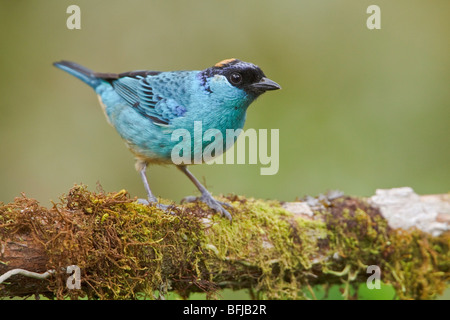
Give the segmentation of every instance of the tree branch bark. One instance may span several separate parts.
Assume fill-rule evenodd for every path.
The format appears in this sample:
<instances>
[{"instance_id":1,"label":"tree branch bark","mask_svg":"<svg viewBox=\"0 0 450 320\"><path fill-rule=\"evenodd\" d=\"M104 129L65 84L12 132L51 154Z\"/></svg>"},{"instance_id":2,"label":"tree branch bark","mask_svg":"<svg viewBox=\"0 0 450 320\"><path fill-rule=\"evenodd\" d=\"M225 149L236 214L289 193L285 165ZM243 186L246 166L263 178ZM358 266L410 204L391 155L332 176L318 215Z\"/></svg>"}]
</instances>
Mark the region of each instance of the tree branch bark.
<instances>
[{"instance_id":1,"label":"tree branch bark","mask_svg":"<svg viewBox=\"0 0 450 320\"><path fill-rule=\"evenodd\" d=\"M444 290L450 277L450 194L418 196L409 188L379 190L370 198L351 197L334 192L293 202L264 201L235 196L221 198L233 205L233 223L214 214L200 203L173 206L174 216L156 208L137 204L124 190L117 193L91 192L84 186L75 186L51 208L41 207L37 201L24 196L16 198L12 204L0 205L0 297L42 294L52 298L77 298L81 296L103 299L134 299L143 295L152 298L172 290L187 298L191 292L203 291L212 299L220 288L249 289L259 298L279 299L292 298L305 298L304 289L316 285L345 284L344 295L351 299L348 288L366 282L371 274L367 274L369 265L380 269L381 281L392 285L400 299L431 299ZM75 275L67 273L67 266L75 265L80 271L81 289L69 286Z\"/></svg>"}]
</instances>

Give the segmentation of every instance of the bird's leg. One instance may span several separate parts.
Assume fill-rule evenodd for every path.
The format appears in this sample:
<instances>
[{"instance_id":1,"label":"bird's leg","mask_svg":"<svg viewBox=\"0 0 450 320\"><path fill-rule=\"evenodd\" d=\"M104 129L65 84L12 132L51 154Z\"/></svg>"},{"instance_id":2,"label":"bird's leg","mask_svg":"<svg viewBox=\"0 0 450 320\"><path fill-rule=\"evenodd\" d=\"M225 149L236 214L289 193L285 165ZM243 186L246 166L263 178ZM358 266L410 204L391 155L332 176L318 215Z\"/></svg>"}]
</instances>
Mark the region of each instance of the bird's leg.
<instances>
[{"instance_id":1,"label":"bird's leg","mask_svg":"<svg viewBox=\"0 0 450 320\"><path fill-rule=\"evenodd\" d=\"M138 163L137 166L142 180L147 193L147 197L148 201L144 199L138 199L138 202L142 204L149 205L154 205L157 207L166 211L171 206L158 203L158 201L151 191L146 175L146 171L147 165L146 163ZM168 212L172 213L171 211Z\"/></svg>"},{"instance_id":2,"label":"bird's leg","mask_svg":"<svg viewBox=\"0 0 450 320\"><path fill-rule=\"evenodd\" d=\"M149 186L148 181L146 175L146 170L147 164L143 165L139 172L145 188L146 189L148 202L152 202L156 203L157 201L156 197L153 194Z\"/></svg>"},{"instance_id":3,"label":"bird's leg","mask_svg":"<svg viewBox=\"0 0 450 320\"><path fill-rule=\"evenodd\" d=\"M201 201L217 212L229 219L231 222L232 220L231 214L222 206L226 206L232 208L232 206L227 203L218 201L219 200L214 199L210 193L193 175L187 168L188 167L184 165L180 165L182 166L177 166L194 184L198 189L201 193L201 197L199 199ZM196 198L198 197L194 197L190 196L192 197L187 197L182 200L188 202L192 202L198 199Z\"/></svg>"}]
</instances>

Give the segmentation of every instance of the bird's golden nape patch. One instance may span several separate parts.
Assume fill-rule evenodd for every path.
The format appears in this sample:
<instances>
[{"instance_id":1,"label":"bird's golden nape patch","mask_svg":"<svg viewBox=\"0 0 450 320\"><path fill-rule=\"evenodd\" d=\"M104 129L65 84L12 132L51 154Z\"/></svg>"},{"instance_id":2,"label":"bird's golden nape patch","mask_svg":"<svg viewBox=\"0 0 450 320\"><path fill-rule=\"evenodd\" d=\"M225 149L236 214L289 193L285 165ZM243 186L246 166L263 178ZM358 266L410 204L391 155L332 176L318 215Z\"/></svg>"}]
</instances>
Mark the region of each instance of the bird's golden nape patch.
<instances>
[{"instance_id":1,"label":"bird's golden nape patch","mask_svg":"<svg viewBox=\"0 0 450 320\"><path fill-rule=\"evenodd\" d=\"M226 59L219 62L215 64L215 67L222 67L238 59L232 58L228 59Z\"/></svg>"}]
</instances>

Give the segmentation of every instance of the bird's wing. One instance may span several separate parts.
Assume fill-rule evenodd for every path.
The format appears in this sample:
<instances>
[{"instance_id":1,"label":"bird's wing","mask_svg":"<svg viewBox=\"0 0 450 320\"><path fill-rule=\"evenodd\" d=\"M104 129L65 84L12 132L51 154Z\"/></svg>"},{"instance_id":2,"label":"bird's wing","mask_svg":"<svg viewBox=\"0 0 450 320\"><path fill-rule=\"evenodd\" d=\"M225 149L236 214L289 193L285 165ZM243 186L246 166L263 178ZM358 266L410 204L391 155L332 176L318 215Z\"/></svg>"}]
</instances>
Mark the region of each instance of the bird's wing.
<instances>
[{"instance_id":1,"label":"bird's wing","mask_svg":"<svg viewBox=\"0 0 450 320\"><path fill-rule=\"evenodd\" d=\"M151 74L147 72L136 71L120 74L118 78L111 81L115 90L126 102L143 116L151 119L154 124L161 126L168 126L171 120L184 115L186 108L180 104L174 94L171 94L170 85L163 80L152 85L150 79L160 73L154 72Z\"/></svg>"}]
</instances>

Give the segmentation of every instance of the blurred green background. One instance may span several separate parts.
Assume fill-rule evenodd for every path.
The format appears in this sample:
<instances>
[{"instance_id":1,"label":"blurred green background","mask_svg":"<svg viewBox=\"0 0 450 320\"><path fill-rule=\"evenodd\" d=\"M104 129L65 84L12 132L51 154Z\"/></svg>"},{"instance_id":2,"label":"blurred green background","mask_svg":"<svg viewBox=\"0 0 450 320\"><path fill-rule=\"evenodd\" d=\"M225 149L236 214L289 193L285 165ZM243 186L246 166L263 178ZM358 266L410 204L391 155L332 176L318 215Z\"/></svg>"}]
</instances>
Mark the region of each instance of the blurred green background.
<instances>
[{"instance_id":1,"label":"blurred green background","mask_svg":"<svg viewBox=\"0 0 450 320\"><path fill-rule=\"evenodd\" d=\"M52 62L63 59L72 60L100 72L120 72L138 69L164 70L203 69L223 59L233 57L258 64L269 77L279 83L284 89L263 96L248 109L246 128L280 129L280 169L276 176L260 176L260 165L205 165L192 167L192 171L215 194L237 193L251 197L276 199L289 201L305 195L316 195L331 189L338 189L352 195L370 196L378 188L409 186L421 194L449 192L450 178L450 85L450 1L348 1L287 1L238 0L146 1L74 1L10 1L0 0L1 49L0 54L0 201L9 202L22 192L46 205L68 191L76 183L85 183L94 191L98 181L106 191L128 190L132 196L145 197L143 185L134 168L133 157L112 127L107 124L94 92L80 81L53 67ZM194 185L173 167L150 167L148 174L152 189L156 195L177 201L186 195L197 194ZM381 7L381 30L368 30L366 7L375 3ZM76 3L81 9L81 30L68 30L66 7Z\"/></svg>"}]
</instances>

